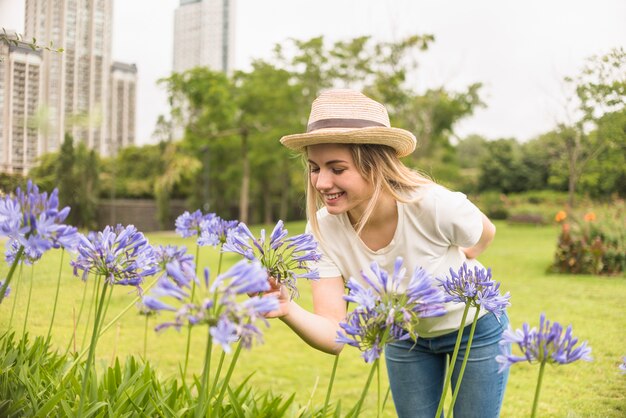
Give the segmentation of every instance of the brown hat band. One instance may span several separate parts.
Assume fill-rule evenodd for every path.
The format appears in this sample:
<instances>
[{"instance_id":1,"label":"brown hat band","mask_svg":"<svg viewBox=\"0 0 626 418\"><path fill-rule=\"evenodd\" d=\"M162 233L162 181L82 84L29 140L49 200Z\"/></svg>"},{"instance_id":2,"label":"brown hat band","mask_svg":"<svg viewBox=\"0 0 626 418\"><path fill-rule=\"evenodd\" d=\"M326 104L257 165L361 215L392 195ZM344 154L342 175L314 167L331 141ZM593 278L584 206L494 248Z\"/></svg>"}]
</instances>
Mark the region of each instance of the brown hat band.
<instances>
[{"instance_id":1,"label":"brown hat band","mask_svg":"<svg viewBox=\"0 0 626 418\"><path fill-rule=\"evenodd\" d=\"M359 128L374 127L378 126L385 127L386 125L382 123L370 120L362 119L333 118L332 118L328 119L323 119L310 123L307 127L307 133L320 129L331 128L353 128L357 129Z\"/></svg>"}]
</instances>

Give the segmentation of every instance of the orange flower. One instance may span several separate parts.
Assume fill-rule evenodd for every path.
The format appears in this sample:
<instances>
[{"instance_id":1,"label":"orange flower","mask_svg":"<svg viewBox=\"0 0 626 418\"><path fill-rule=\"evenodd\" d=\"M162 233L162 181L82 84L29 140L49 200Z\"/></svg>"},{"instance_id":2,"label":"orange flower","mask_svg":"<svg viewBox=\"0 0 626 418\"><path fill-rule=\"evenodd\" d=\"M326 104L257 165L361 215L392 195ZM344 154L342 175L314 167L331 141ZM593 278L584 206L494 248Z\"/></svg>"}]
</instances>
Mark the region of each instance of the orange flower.
<instances>
[{"instance_id":1,"label":"orange flower","mask_svg":"<svg viewBox=\"0 0 626 418\"><path fill-rule=\"evenodd\" d=\"M557 213L555 216L555 221L557 222L561 222L567 218L567 213L564 211L562 210L558 212Z\"/></svg>"},{"instance_id":2,"label":"orange flower","mask_svg":"<svg viewBox=\"0 0 626 418\"><path fill-rule=\"evenodd\" d=\"M592 222L596 220L596 214L593 212L589 212L584 215L584 220L587 222Z\"/></svg>"}]
</instances>

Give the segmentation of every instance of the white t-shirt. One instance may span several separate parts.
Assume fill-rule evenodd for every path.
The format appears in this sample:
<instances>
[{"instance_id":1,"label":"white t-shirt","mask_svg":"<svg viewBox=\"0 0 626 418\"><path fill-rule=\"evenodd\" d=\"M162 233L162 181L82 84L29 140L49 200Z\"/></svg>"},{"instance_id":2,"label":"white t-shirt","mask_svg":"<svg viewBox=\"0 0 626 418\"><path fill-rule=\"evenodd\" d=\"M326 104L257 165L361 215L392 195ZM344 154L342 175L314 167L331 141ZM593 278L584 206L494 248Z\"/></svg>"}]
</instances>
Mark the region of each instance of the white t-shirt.
<instances>
[{"instance_id":1,"label":"white t-shirt","mask_svg":"<svg viewBox=\"0 0 626 418\"><path fill-rule=\"evenodd\" d=\"M311 266L318 269L321 279L342 276L346 282L351 276L366 285L361 276L361 270L370 275L370 263L375 262L392 275L396 258L403 257L407 280L416 268L421 267L435 277L443 279L450 275L449 268L456 270L466 261L471 269L475 265L481 266L477 260L467 260L464 254L458 247L471 247L479 241L483 229L481 212L463 193L450 191L441 186L433 184L419 187L410 197L410 201L406 203L397 202L398 222L394 237L387 246L376 251L369 249L356 233L346 213L331 216L324 207L318 211L317 216L322 239L319 246L322 254L321 260ZM457 331L462 318L465 304L449 303L445 305L448 313L442 317L426 318L421 319L416 331L422 337L433 337ZM475 309L471 309L467 317L466 325L471 323L475 314ZM308 224L306 232L311 232ZM480 316L487 312L481 311Z\"/></svg>"}]
</instances>

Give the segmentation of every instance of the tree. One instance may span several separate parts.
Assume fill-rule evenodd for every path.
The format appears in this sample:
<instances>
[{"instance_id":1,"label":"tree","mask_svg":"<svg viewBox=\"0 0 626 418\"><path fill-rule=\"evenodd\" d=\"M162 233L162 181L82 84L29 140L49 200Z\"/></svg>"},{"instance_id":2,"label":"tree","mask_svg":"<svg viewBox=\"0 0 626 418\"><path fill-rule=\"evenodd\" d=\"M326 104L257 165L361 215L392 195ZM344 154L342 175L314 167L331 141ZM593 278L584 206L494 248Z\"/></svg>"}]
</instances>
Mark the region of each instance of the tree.
<instances>
[{"instance_id":1,"label":"tree","mask_svg":"<svg viewBox=\"0 0 626 418\"><path fill-rule=\"evenodd\" d=\"M562 139L566 155L568 167L568 202L572 208L575 203L575 195L577 184L590 162L596 159L609 148L613 142L613 137L604 135L605 130L600 126L608 121L602 117L606 114L622 111L626 104L626 53L623 48L617 48L602 56L594 56L588 59L584 69L574 78L566 78L567 82L575 84L576 96L579 102L578 116L573 124L560 124L559 132ZM589 132L595 128L597 135L593 149L589 148L590 137Z\"/></svg>"},{"instance_id":2,"label":"tree","mask_svg":"<svg viewBox=\"0 0 626 418\"><path fill-rule=\"evenodd\" d=\"M170 199L173 191L176 186L182 183L191 181L202 168L202 164L197 158L178 151L178 144L171 142L161 144L164 148L161 160L161 174L156 177L154 181L154 194L157 204L157 215L159 223L162 229L167 228L170 217Z\"/></svg>"},{"instance_id":3,"label":"tree","mask_svg":"<svg viewBox=\"0 0 626 418\"><path fill-rule=\"evenodd\" d=\"M520 144L514 139L500 139L488 143L486 158L481 162L481 172L479 180L479 188L483 191L491 190L506 193L520 192L524 190L524 171L521 157L522 157Z\"/></svg>"},{"instance_id":4,"label":"tree","mask_svg":"<svg viewBox=\"0 0 626 418\"><path fill-rule=\"evenodd\" d=\"M89 150L82 141L75 148L73 137L67 133L59 152L46 154L41 157L38 166L31 170L30 174L34 181L44 190L50 191L57 186L59 190L59 201L62 206L70 206L71 210L68 216L68 222L79 227L96 228L97 206L99 191L99 158L95 150Z\"/></svg>"},{"instance_id":5,"label":"tree","mask_svg":"<svg viewBox=\"0 0 626 418\"><path fill-rule=\"evenodd\" d=\"M305 131L311 103L322 89L334 86L359 88L372 97L387 104L393 124L420 133L429 132L428 143L444 151L434 157L444 159L442 166L454 167L454 158L449 139L455 123L470 114L478 103L478 84L461 93L448 92L441 88L419 95L410 87L407 75L417 67L415 54L426 49L434 39L431 35L408 37L398 42L374 42L367 36L327 45L321 36L307 41L292 40L276 47L274 56L268 61L256 60L249 71L237 72L230 76L203 68L197 68L163 79L172 108L172 116L160 118L156 131L163 139L173 138L172 126L184 126L184 138L176 152L188 153L202 161L202 171L195 177L194 202L223 216L238 213L240 220L245 222L250 216L248 208L254 207L255 220L269 222L277 215L285 221L291 212L300 216L301 208L293 209L291 204L301 198L303 188L301 166L279 144L278 139L285 134ZM425 102L431 107L418 118L414 111L423 111Z\"/></svg>"}]
</instances>

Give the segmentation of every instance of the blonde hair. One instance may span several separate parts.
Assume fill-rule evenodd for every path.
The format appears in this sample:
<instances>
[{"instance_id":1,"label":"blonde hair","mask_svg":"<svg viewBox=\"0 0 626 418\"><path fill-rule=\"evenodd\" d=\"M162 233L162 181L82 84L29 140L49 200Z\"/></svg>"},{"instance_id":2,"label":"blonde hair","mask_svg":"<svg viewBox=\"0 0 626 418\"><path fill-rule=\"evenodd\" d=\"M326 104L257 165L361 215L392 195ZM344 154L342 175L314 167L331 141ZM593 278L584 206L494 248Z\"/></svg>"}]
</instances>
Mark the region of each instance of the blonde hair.
<instances>
[{"instance_id":1,"label":"blonde hair","mask_svg":"<svg viewBox=\"0 0 626 418\"><path fill-rule=\"evenodd\" d=\"M344 144L350 151L356 168L362 177L368 182L373 185L374 191L363 215L355 226L356 231L359 236L371 215L381 194L386 191L395 199L400 202L408 202L407 198L410 192L421 186L434 183L427 176L405 166L397 156L394 149L386 145L370 144ZM321 194L315 189L310 180L310 170L306 169L307 186L306 199L307 217L314 235L320 242L322 239L316 214L318 210L324 206ZM306 161L307 148L305 148L304 157Z\"/></svg>"}]
</instances>

